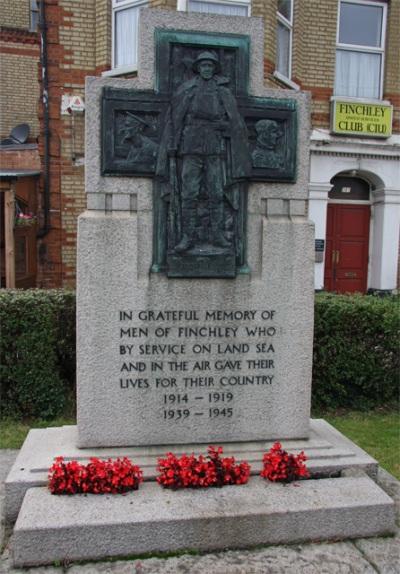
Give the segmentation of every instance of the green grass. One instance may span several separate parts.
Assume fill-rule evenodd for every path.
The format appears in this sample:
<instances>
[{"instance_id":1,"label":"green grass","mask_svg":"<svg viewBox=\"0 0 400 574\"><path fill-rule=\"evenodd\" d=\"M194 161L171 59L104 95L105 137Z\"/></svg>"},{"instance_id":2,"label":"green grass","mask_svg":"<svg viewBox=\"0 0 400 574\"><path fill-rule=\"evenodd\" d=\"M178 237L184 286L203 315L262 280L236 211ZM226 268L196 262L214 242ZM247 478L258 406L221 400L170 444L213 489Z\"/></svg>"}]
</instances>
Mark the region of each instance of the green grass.
<instances>
[{"instance_id":1,"label":"green grass","mask_svg":"<svg viewBox=\"0 0 400 574\"><path fill-rule=\"evenodd\" d=\"M394 476L400 480L400 417L395 411L383 412L375 411L371 412L318 413L318 416L324 418L341 432L352 440L377 460L379 464ZM30 428L40 428L75 424L74 418L60 418L50 421L38 420L23 422L18 422L11 420L0 421L0 448L20 448Z\"/></svg>"},{"instance_id":2,"label":"green grass","mask_svg":"<svg viewBox=\"0 0 400 574\"><path fill-rule=\"evenodd\" d=\"M367 452L378 461L381 466L398 479L400 479L400 418L398 413L394 412L348 412L343 414L328 414L322 417Z\"/></svg>"},{"instance_id":3,"label":"green grass","mask_svg":"<svg viewBox=\"0 0 400 574\"><path fill-rule=\"evenodd\" d=\"M62 417L50 421L42 420L25 421L24 422L7 419L0 421L0 449L16 449L20 448L25 439L28 432L31 428L42 428L58 426L75 424L75 421L71 418L60 418Z\"/></svg>"}]
</instances>

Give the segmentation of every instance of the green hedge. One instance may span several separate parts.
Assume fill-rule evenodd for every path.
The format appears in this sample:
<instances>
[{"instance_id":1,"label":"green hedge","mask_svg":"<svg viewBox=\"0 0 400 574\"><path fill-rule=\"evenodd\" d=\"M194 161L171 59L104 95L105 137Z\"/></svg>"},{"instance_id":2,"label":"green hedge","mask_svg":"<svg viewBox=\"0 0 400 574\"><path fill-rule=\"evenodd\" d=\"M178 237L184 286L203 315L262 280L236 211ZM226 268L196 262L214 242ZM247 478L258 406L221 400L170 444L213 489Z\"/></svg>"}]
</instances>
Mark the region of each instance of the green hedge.
<instances>
[{"instance_id":1,"label":"green hedge","mask_svg":"<svg viewBox=\"0 0 400 574\"><path fill-rule=\"evenodd\" d=\"M385 297L353 295L320 294L316 296L315 310L313 372L313 406L317 408L342 408L364 409L384 405L396 401L398 394L399 368L399 299L395 297Z\"/></svg>"},{"instance_id":2,"label":"green hedge","mask_svg":"<svg viewBox=\"0 0 400 574\"><path fill-rule=\"evenodd\" d=\"M0 290L0 323L1 327L0 348L0 406L2 415L18 418L29 417L51 418L63 412L74 386L75 370L75 295L74 291L58 290Z\"/></svg>"},{"instance_id":3,"label":"green hedge","mask_svg":"<svg viewBox=\"0 0 400 574\"><path fill-rule=\"evenodd\" d=\"M398 299L392 297L320 295L316 296L315 315L313 386L313 408L366 408L384 405L396 400L398 391L399 355L398 349L399 333ZM1 327L0 350L0 402L1 414L20 418L33 417L50 418L62 413L75 390L75 292L66 290L0 290L0 323Z\"/></svg>"}]
</instances>

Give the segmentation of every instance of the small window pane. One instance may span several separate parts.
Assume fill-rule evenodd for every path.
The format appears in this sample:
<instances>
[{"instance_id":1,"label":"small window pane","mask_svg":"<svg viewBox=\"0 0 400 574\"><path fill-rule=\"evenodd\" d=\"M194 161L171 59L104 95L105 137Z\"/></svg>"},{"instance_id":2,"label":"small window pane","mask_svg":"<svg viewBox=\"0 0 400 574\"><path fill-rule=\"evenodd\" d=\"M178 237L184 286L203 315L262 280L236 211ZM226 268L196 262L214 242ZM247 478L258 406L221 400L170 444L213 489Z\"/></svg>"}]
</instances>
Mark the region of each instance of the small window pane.
<instances>
[{"instance_id":1,"label":"small window pane","mask_svg":"<svg viewBox=\"0 0 400 574\"><path fill-rule=\"evenodd\" d=\"M336 59L336 70L335 95L368 98L380 98L380 92L381 54L372 53L354 52L346 50L337 50Z\"/></svg>"},{"instance_id":2,"label":"small window pane","mask_svg":"<svg viewBox=\"0 0 400 574\"><path fill-rule=\"evenodd\" d=\"M290 22L291 22L291 6L292 0L278 0L278 12L283 16Z\"/></svg>"},{"instance_id":3,"label":"small window pane","mask_svg":"<svg viewBox=\"0 0 400 574\"><path fill-rule=\"evenodd\" d=\"M333 185L332 189L328 192L328 199L352 200L368 201L370 198L370 185L365 181L356 177L336 176L330 181Z\"/></svg>"},{"instance_id":4,"label":"small window pane","mask_svg":"<svg viewBox=\"0 0 400 574\"><path fill-rule=\"evenodd\" d=\"M37 31L39 26L39 13L37 12L31 12L31 17L30 30L33 31Z\"/></svg>"},{"instance_id":5,"label":"small window pane","mask_svg":"<svg viewBox=\"0 0 400 574\"><path fill-rule=\"evenodd\" d=\"M191 12L209 13L230 15L237 16L248 16L248 10L247 5L233 4L226 4L211 2L195 0L189 0L188 5L188 11Z\"/></svg>"},{"instance_id":6,"label":"small window pane","mask_svg":"<svg viewBox=\"0 0 400 574\"><path fill-rule=\"evenodd\" d=\"M37 31L39 24L39 10L37 2L37 0L31 0L30 3L30 31Z\"/></svg>"},{"instance_id":7,"label":"small window pane","mask_svg":"<svg viewBox=\"0 0 400 574\"><path fill-rule=\"evenodd\" d=\"M139 7L131 7L131 8L120 10L115 13L115 67L134 65L137 63L138 22L139 18Z\"/></svg>"},{"instance_id":8,"label":"small window pane","mask_svg":"<svg viewBox=\"0 0 400 574\"><path fill-rule=\"evenodd\" d=\"M383 7L368 5L357 4L342 2L340 9L340 17L339 40L340 43L374 47L381 47L381 42Z\"/></svg>"},{"instance_id":9,"label":"small window pane","mask_svg":"<svg viewBox=\"0 0 400 574\"><path fill-rule=\"evenodd\" d=\"M285 76L289 78L290 47L290 30L279 22L278 21L277 34L277 71Z\"/></svg>"}]
</instances>

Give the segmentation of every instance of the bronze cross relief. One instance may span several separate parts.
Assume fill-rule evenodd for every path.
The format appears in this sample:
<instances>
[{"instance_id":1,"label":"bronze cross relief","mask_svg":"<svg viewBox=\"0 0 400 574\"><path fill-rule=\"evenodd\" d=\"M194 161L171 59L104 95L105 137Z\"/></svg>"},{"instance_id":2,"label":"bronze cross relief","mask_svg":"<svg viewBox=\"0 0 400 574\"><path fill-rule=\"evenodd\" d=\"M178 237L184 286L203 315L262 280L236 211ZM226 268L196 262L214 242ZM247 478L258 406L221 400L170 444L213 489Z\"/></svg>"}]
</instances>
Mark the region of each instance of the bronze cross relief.
<instances>
[{"instance_id":1,"label":"bronze cross relief","mask_svg":"<svg viewBox=\"0 0 400 574\"><path fill-rule=\"evenodd\" d=\"M254 181L279 182L294 182L296 175L296 101L289 99L273 99L248 96L249 54L249 38L245 36L176 32L156 30L156 87L154 91L142 91L116 88L104 88L102 98L102 175L154 177L154 215L153 272L166 272L168 277L214 277L231 278L248 270L246 264L246 214L248 183Z\"/></svg>"}]
</instances>

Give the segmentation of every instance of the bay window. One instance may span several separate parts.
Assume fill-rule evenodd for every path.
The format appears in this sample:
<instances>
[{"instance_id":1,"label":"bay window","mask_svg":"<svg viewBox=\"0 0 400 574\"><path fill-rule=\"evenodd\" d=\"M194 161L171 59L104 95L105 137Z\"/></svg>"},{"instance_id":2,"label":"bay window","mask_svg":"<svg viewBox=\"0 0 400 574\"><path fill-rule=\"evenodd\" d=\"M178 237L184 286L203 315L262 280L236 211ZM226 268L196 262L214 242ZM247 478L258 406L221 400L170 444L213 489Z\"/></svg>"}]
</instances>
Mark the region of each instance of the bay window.
<instances>
[{"instance_id":1,"label":"bay window","mask_svg":"<svg viewBox=\"0 0 400 574\"><path fill-rule=\"evenodd\" d=\"M278 0L277 21L277 34L276 57L276 71L285 78L291 79L291 63L292 41L293 15L293 0Z\"/></svg>"},{"instance_id":2,"label":"bay window","mask_svg":"<svg viewBox=\"0 0 400 574\"><path fill-rule=\"evenodd\" d=\"M137 65L138 43L139 13L140 9L148 4L147 0L112 0L113 22L112 28L113 60L113 68L124 69L134 69Z\"/></svg>"},{"instance_id":3,"label":"bay window","mask_svg":"<svg viewBox=\"0 0 400 574\"><path fill-rule=\"evenodd\" d=\"M383 68L386 19L386 5L380 2L373 2L358 0L341 0L339 6L336 58L335 95L360 98L379 99L382 95Z\"/></svg>"}]
</instances>

